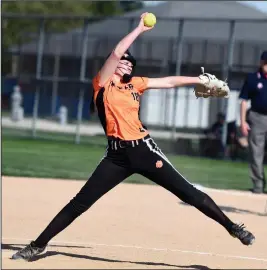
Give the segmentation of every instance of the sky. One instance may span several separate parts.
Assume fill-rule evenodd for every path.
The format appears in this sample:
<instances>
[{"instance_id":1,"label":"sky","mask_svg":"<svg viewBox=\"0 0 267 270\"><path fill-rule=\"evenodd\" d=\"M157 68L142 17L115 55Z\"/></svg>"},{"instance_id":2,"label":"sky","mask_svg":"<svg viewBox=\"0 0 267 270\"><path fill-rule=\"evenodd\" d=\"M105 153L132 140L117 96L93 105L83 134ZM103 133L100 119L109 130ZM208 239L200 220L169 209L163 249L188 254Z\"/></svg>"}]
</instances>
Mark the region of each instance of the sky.
<instances>
[{"instance_id":1,"label":"sky","mask_svg":"<svg viewBox=\"0 0 267 270\"><path fill-rule=\"evenodd\" d=\"M247 4L248 5L253 6L265 12L266 14L267 12L267 1L242 1L242 2Z\"/></svg>"},{"instance_id":2,"label":"sky","mask_svg":"<svg viewBox=\"0 0 267 270\"><path fill-rule=\"evenodd\" d=\"M266 13L267 13L267 1L238 1L241 2L244 4L246 4L250 6L254 7L263 11ZM163 1L145 1L144 0L145 4L150 5L156 5L154 4L165 2Z\"/></svg>"}]
</instances>

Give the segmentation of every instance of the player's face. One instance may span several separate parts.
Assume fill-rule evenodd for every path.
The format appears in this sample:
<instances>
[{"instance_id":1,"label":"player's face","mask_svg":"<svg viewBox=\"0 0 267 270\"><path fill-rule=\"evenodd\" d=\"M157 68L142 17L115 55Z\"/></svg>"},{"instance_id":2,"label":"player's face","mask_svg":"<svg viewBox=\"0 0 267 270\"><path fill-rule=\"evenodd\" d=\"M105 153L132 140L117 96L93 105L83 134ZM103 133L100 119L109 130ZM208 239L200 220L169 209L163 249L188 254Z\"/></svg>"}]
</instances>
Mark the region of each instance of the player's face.
<instances>
[{"instance_id":1,"label":"player's face","mask_svg":"<svg viewBox=\"0 0 267 270\"><path fill-rule=\"evenodd\" d=\"M262 65L261 65L263 73L267 74L267 61L262 61Z\"/></svg>"},{"instance_id":2,"label":"player's face","mask_svg":"<svg viewBox=\"0 0 267 270\"><path fill-rule=\"evenodd\" d=\"M125 74L130 74L132 71L133 66L132 63L126 60L120 60L120 61L116 70L115 73L121 77Z\"/></svg>"}]
</instances>

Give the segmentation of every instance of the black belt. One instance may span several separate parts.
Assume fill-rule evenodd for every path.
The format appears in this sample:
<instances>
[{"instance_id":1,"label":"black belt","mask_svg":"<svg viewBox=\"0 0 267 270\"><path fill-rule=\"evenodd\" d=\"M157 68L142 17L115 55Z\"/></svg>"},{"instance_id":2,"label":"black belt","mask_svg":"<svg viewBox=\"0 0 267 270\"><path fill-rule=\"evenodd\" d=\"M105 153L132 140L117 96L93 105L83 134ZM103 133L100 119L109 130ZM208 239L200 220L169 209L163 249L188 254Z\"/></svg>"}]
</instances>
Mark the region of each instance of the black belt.
<instances>
[{"instance_id":1,"label":"black belt","mask_svg":"<svg viewBox=\"0 0 267 270\"><path fill-rule=\"evenodd\" d=\"M140 139L134 140L122 140L118 138L112 137L108 137L108 145L112 148L110 149L116 150L120 148L132 148L138 146L139 144L145 142L143 141L150 138L149 134L148 136L147 134L145 137Z\"/></svg>"}]
</instances>

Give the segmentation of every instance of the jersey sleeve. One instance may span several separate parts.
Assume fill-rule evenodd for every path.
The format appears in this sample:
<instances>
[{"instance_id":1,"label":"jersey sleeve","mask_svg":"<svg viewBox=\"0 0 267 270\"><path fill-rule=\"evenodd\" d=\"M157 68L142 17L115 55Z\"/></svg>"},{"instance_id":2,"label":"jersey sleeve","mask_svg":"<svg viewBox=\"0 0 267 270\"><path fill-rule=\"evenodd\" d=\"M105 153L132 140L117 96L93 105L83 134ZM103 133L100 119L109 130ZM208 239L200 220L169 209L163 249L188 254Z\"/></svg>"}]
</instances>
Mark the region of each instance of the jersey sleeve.
<instances>
[{"instance_id":1,"label":"jersey sleeve","mask_svg":"<svg viewBox=\"0 0 267 270\"><path fill-rule=\"evenodd\" d=\"M249 100L249 95L250 87L249 78L247 77L241 89L239 96L240 99Z\"/></svg>"},{"instance_id":2,"label":"jersey sleeve","mask_svg":"<svg viewBox=\"0 0 267 270\"><path fill-rule=\"evenodd\" d=\"M134 80L134 86L137 92L141 95L142 95L147 88L148 82L148 78L146 77L135 77Z\"/></svg>"}]
</instances>

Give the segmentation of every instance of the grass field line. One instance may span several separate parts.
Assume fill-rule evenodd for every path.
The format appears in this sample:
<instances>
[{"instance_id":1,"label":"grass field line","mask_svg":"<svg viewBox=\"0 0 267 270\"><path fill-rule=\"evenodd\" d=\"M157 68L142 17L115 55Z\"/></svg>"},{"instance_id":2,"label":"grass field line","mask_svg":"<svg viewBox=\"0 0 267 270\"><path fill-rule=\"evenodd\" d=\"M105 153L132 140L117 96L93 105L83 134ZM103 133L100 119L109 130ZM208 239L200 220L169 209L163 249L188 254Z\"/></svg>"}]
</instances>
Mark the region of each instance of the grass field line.
<instances>
[{"instance_id":1,"label":"grass field line","mask_svg":"<svg viewBox=\"0 0 267 270\"><path fill-rule=\"evenodd\" d=\"M23 154L40 154L37 149L35 150L24 149L20 149L19 152ZM49 153L46 153L46 155L58 157L59 153L56 151L55 150L55 148L51 148L50 150L49 148ZM4 152L9 153L16 153L19 151L16 149L4 149ZM70 151L66 149L66 153L68 151ZM54 150L54 151L50 151L53 150ZM104 150L103 153L105 152Z\"/></svg>"},{"instance_id":2,"label":"grass field line","mask_svg":"<svg viewBox=\"0 0 267 270\"><path fill-rule=\"evenodd\" d=\"M48 172L52 172L50 171L54 170L58 173L68 173L68 170L60 168L51 168L42 166L42 164L39 165L41 166L36 166L29 164L25 168L24 166L23 171L27 176L30 173L34 173L36 169L37 169L39 168L43 173ZM13 169L13 171L16 171L21 173L21 169ZM89 172L88 174L90 177L91 173L91 172ZM84 181L86 180L88 179L84 179ZM11 176L13 175L8 175ZM34 177L33 175L32 177ZM39 178L38 176L37 178ZM46 179L45 177L44 179Z\"/></svg>"},{"instance_id":3,"label":"grass field line","mask_svg":"<svg viewBox=\"0 0 267 270\"><path fill-rule=\"evenodd\" d=\"M216 166L209 166L209 168L207 164L207 167L201 166L203 167L197 167L197 169L198 171L203 172L214 172L214 170ZM179 166L175 166L176 169L179 170L179 167L185 169L190 169L195 170L196 168L196 166L194 164L190 164L184 165L186 164L182 164ZM35 151L33 151L26 149L20 149L20 153L31 154L37 154L38 152L34 150ZM49 151L49 153L46 153L47 156L52 157L58 157L58 153L57 151L53 152L54 151ZM235 167L235 174L243 173L244 172L244 168L243 167L241 168ZM5 149L4 151L7 153L17 153L17 150L15 149ZM102 157L98 159L101 160L102 158ZM105 152L103 149L103 153ZM220 166L219 164L218 167ZM171 159L170 160L171 162Z\"/></svg>"},{"instance_id":4,"label":"grass field line","mask_svg":"<svg viewBox=\"0 0 267 270\"><path fill-rule=\"evenodd\" d=\"M211 188L203 186L200 186L200 189L212 192L226 194L228 197L228 195L242 197L249 197L253 199L258 199L265 200L263 199L267 200L267 194L254 194L247 191L228 190L224 189L219 189ZM196 186L198 186L197 183Z\"/></svg>"},{"instance_id":5,"label":"grass field line","mask_svg":"<svg viewBox=\"0 0 267 270\"><path fill-rule=\"evenodd\" d=\"M178 249L163 248L149 247L130 245L115 244L93 243L74 242L68 241L52 241L49 243L59 245L66 245L64 246L70 245L81 246L85 247L96 246L101 246L113 248L134 249L138 249L152 251L172 252L179 253L187 253L196 255L209 256L222 257L226 259L234 259L245 260L256 261L267 262L267 258L248 257L248 256L237 255L221 254L209 252L201 251L197 251ZM17 241L25 243L23 244L28 244L33 239L21 238L17 238L3 237L2 240L5 241Z\"/></svg>"}]
</instances>

